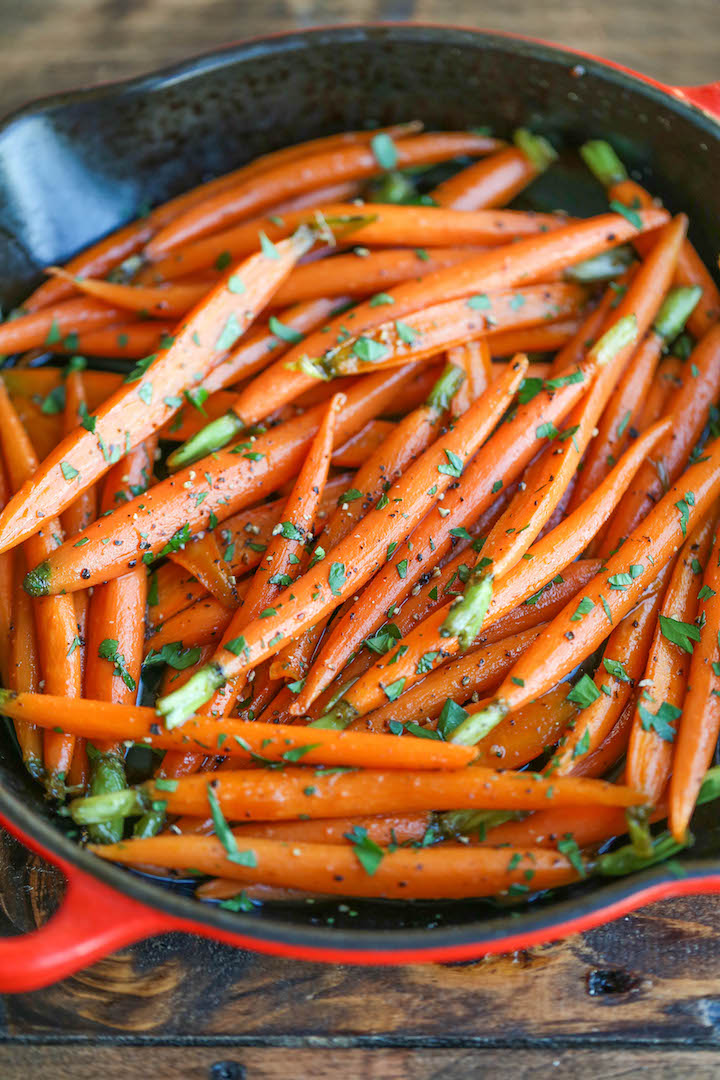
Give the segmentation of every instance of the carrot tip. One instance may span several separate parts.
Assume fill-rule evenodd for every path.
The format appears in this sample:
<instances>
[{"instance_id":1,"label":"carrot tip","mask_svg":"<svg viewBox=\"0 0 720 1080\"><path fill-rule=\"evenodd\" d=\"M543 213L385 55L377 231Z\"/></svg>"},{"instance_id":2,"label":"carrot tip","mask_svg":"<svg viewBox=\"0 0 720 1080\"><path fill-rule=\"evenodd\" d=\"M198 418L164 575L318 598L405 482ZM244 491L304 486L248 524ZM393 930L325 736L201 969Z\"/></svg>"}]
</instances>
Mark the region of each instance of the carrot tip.
<instances>
[{"instance_id":1,"label":"carrot tip","mask_svg":"<svg viewBox=\"0 0 720 1080\"><path fill-rule=\"evenodd\" d=\"M230 411L208 424L168 456L167 465L171 471L176 471L189 465L211 453L220 450L237 434L243 430L244 426L242 422L234 412Z\"/></svg>"},{"instance_id":2,"label":"carrot tip","mask_svg":"<svg viewBox=\"0 0 720 1080\"><path fill-rule=\"evenodd\" d=\"M165 726L169 730L182 725L195 714L196 710L209 700L214 692L224 686L227 680L218 664L208 664L195 673L186 684L179 689L157 701L155 710L165 718Z\"/></svg>"}]
</instances>

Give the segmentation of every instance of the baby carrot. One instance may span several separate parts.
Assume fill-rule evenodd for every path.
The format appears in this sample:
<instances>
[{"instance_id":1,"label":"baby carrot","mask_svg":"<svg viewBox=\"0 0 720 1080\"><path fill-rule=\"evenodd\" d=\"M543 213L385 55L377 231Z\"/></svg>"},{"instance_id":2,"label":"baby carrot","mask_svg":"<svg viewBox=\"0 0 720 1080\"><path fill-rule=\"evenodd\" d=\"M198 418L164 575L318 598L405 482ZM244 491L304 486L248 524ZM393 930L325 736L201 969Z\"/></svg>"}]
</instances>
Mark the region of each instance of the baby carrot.
<instances>
[{"instance_id":1,"label":"baby carrot","mask_svg":"<svg viewBox=\"0 0 720 1080\"><path fill-rule=\"evenodd\" d=\"M21 586L18 578L10 592L12 607L11 617L7 629L7 656L4 664L3 681L9 689L18 693L37 693L41 679L34 621L33 602ZM19 719L13 724L25 766L35 779L42 780L43 770L43 744L41 730L34 724ZM22 568L22 553L18 552L14 556Z\"/></svg>"},{"instance_id":2,"label":"baby carrot","mask_svg":"<svg viewBox=\"0 0 720 1080\"><path fill-rule=\"evenodd\" d=\"M122 308L112 307L101 301L86 297L65 300L53 308L19 316L0 325L0 351L5 354L20 352L46 345L50 346L68 336L107 326L122 319L125 314Z\"/></svg>"},{"instance_id":3,"label":"baby carrot","mask_svg":"<svg viewBox=\"0 0 720 1080\"><path fill-rule=\"evenodd\" d=\"M674 836L680 841L684 840L691 815L695 805L705 771L712 762L720 726L720 637L720 543L716 534L710 556L707 561L698 600L697 616L692 620L699 633L699 641L688 641L692 646L687 690L682 705L682 715L674 748L673 769L669 790L670 826ZM717 519L714 524L717 532Z\"/></svg>"},{"instance_id":4,"label":"baby carrot","mask_svg":"<svg viewBox=\"0 0 720 1080\"><path fill-rule=\"evenodd\" d=\"M557 153L547 140L524 129L518 129L513 137L517 145L499 151L487 158L462 170L436 187L432 193L433 200L441 206L464 211L471 211L484 208L505 206L557 159Z\"/></svg>"},{"instance_id":5,"label":"baby carrot","mask_svg":"<svg viewBox=\"0 0 720 1080\"><path fill-rule=\"evenodd\" d=\"M476 897L496 894L517 885L526 888L529 874L533 890L559 886L577 879L578 872L564 855L550 849L517 850L443 845L416 850L401 847L385 855L380 848L380 862L372 874L361 864L352 847L335 844L311 844L244 838L242 844L248 857L234 861L217 837L168 835L107 846L92 846L91 850L100 857L129 865L149 864L181 869L189 865L203 873L249 883L260 881L267 884L330 894L403 899Z\"/></svg>"},{"instance_id":6,"label":"baby carrot","mask_svg":"<svg viewBox=\"0 0 720 1080\"><path fill-rule=\"evenodd\" d=\"M123 322L116 320L108 327L94 330L80 331L76 337L68 337L46 345L49 351L60 353L67 353L108 358L124 358L140 360L157 351L162 346L162 342L171 336L175 326L174 322L151 321ZM123 314L122 318L127 318L127 313Z\"/></svg>"},{"instance_id":7,"label":"baby carrot","mask_svg":"<svg viewBox=\"0 0 720 1080\"><path fill-rule=\"evenodd\" d=\"M180 317L196 305L211 289L213 283L205 281L198 283L180 283L169 286L137 286L72 275L57 267L50 267L48 272L54 277L68 280L75 290L117 308L146 313L153 318L163 318Z\"/></svg>"}]
</instances>

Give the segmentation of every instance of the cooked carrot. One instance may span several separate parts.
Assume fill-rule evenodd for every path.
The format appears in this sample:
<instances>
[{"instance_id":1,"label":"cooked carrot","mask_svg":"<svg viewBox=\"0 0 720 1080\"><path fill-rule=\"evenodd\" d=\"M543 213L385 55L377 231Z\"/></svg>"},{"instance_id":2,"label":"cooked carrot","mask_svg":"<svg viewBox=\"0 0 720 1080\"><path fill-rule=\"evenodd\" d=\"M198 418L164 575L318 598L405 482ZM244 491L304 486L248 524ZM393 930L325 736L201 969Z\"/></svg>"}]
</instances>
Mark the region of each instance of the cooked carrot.
<instances>
[{"instance_id":1,"label":"cooked carrot","mask_svg":"<svg viewBox=\"0 0 720 1080\"><path fill-rule=\"evenodd\" d=\"M82 331L76 337L69 337L47 345L48 350L57 353L67 353L108 358L124 358L140 360L161 348L163 341L172 335L176 323L154 321L120 322L116 320L111 326L103 329Z\"/></svg>"},{"instance_id":2,"label":"cooked carrot","mask_svg":"<svg viewBox=\"0 0 720 1080\"><path fill-rule=\"evenodd\" d=\"M179 409L185 392L190 393L209 369L216 365L253 319L308 244L307 233L284 242L267 254L262 253L232 269L199 306L192 311L172 342L147 363L140 363L127 378L126 384L102 405L96 414L60 443L32 478L13 498L0 517L0 545L4 551L35 532L40 517L58 513L108 470L113 461L163 426Z\"/></svg>"},{"instance_id":3,"label":"cooked carrot","mask_svg":"<svg viewBox=\"0 0 720 1080\"><path fill-rule=\"evenodd\" d=\"M433 739L397 738L361 732L335 732L243 721L228 717L219 720L198 715L180 731L169 731L162 727L159 732L155 709L83 698L80 702L41 694L16 695L6 691L1 702L10 717L37 723L44 728L60 727L74 734L95 738L143 740L148 745L168 749L189 749L244 758L260 755L269 761L291 762L301 761L306 765L347 765L362 768L416 770L462 769L473 760L474 750ZM294 774L303 770L289 769Z\"/></svg>"},{"instance_id":4,"label":"cooked carrot","mask_svg":"<svg viewBox=\"0 0 720 1080\"><path fill-rule=\"evenodd\" d=\"M82 688L80 659L75 608L72 595L40 599L33 605L36 624L36 638L44 689L49 693L63 695L69 699L80 697ZM0 441L10 489L16 491L24 484L31 481L38 464L32 445L11 404L4 383L0 382ZM44 736L45 783L51 796L62 797L73 754L74 737L47 731ZM24 542L23 551L26 562L31 565L47 557L62 540L62 531L58 519L44 519L40 530Z\"/></svg>"},{"instance_id":5,"label":"cooked carrot","mask_svg":"<svg viewBox=\"0 0 720 1080\"><path fill-rule=\"evenodd\" d=\"M229 257L235 259L246 256L257 248L259 232L263 232L272 242L278 242L300 226L316 221L324 227L318 239L326 235L330 246L348 242L365 247L412 247L422 242L425 248L460 246L480 250L484 247L496 247L547 231L557 230L567 225L567 219L559 215L512 211L483 210L471 213L430 206L391 205L379 202L322 204L316 201L314 208L252 219L184 246L154 264L156 271L163 279L171 281L187 274L201 272Z\"/></svg>"},{"instance_id":6,"label":"cooked carrot","mask_svg":"<svg viewBox=\"0 0 720 1080\"><path fill-rule=\"evenodd\" d=\"M232 610L238 606L238 598L234 573L232 567L223 555L218 536L214 530L208 530L201 539L187 545L172 553L173 561L198 580L205 588L225 609Z\"/></svg>"},{"instance_id":7,"label":"cooked carrot","mask_svg":"<svg viewBox=\"0 0 720 1080\"><path fill-rule=\"evenodd\" d=\"M445 626L448 636L458 636L462 645L467 645L474 635L473 629L465 633L465 620L469 611L473 612L471 623L475 627L483 596L488 603L494 578L504 576L526 552L547 522L567 489L618 381L633 355L638 338L642 338L657 314L671 279L688 220L679 216L666 227L617 308L609 318L610 325L588 354L589 359L599 350L607 355L607 360L594 382L591 392L577 405L568 418L565 432L549 431L550 445L523 476L525 486L516 493L507 509L493 528L483 548L482 556L469 581L465 598L448 617ZM608 473L608 469L585 489L581 477L582 499L573 494L571 506L578 507ZM555 437L563 441L559 448L552 445Z\"/></svg>"},{"instance_id":8,"label":"cooked carrot","mask_svg":"<svg viewBox=\"0 0 720 1080\"><path fill-rule=\"evenodd\" d=\"M629 536L620 550L610 558L587 589L586 595L593 606L576 619L577 604L573 601L551 623L547 633L521 657L489 707L475 718L475 730L485 731L501 718L553 685L592 652L608 634L608 629L619 622L637 602L650 581L657 576L683 541L687 531L691 532L709 511L720 490L720 439L708 445L705 459L688 468L681 478ZM462 739L476 737L473 730L461 724L452 737Z\"/></svg>"},{"instance_id":9,"label":"cooked carrot","mask_svg":"<svg viewBox=\"0 0 720 1080\"><path fill-rule=\"evenodd\" d=\"M212 283L205 281L198 283L181 283L168 286L147 286L129 285L70 274L58 267L49 267L49 273L53 276L70 282L74 290L95 298L111 306L132 311L143 312L154 318L163 318L180 317L196 305L212 289Z\"/></svg>"},{"instance_id":10,"label":"cooked carrot","mask_svg":"<svg viewBox=\"0 0 720 1080\"><path fill-rule=\"evenodd\" d=\"M433 200L440 205L458 210L469 211L485 208L505 206L556 160L557 154L547 140L524 129L519 129L515 134L516 146L499 151L488 158L466 168L436 187L432 193Z\"/></svg>"},{"instance_id":11,"label":"cooked carrot","mask_svg":"<svg viewBox=\"0 0 720 1080\"><path fill-rule=\"evenodd\" d=\"M368 177L383 171L384 167L370 146L350 145L303 158L301 164L284 162L272 169L265 170L260 176L223 191L181 214L156 234L145 247L145 253L153 261L195 238L218 231L284 200L331 183ZM441 132L402 139L392 144L393 167L406 167L443 161L464 154L482 155L499 148L500 144L497 140L468 133Z\"/></svg>"},{"instance_id":12,"label":"cooked carrot","mask_svg":"<svg viewBox=\"0 0 720 1080\"><path fill-rule=\"evenodd\" d=\"M712 510L697 525L684 543L670 579L662 604L642 682L643 690L637 703L628 750L626 772L629 782L638 790L644 792L648 805L655 805L664 789L672 768L675 735L682 710L690 661L695 641L700 639L701 631L694 623L703 572L713 545L716 512Z\"/></svg>"},{"instance_id":13,"label":"cooked carrot","mask_svg":"<svg viewBox=\"0 0 720 1080\"><path fill-rule=\"evenodd\" d=\"M565 856L549 849L514 850L442 845L418 851L402 848L384 855L372 875L361 865L352 848L334 844L289 843L264 839L243 840L249 854L243 866L230 859L224 845L214 837L165 835L113 845L91 845L89 849L102 858L128 865L159 865L180 870L189 866L211 876L221 876L243 882L256 882L332 894L403 899L475 897L494 894L511 888L514 884L526 887L529 874L533 890L559 886L577 879L579 873Z\"/></svg>"},{"instance_id":14,"label":"cooked carrot","mask_svg":"<svg viewBox=\"0 0 720 1080\"><path fill-rule=\"evenodd\" d=\"M202 464L202 476L209 489L193 483L198 473L191 467L156 485L147 493L115 511L114 515L94 524L81 539L89 539L78 551L76 545L65 546L56 558L39 567L26 578L26 587L32 592L72 591L118 575L132 568L138 558L149 564L159 552L170 551L210 524L214 517L220 522L244 507L253 504L296 473L322 418L324 406L320 404L302 415L259 436L256 440L213 455ZM346 403L336 429L338 443L363 426L370 418L383 410L412 372L406 367L368 377L361 384L348 390ZM139 513L148 524L147 540L140 533L137 523ZM114 543L102 543L110 537Z\"/></svg>"},{"instance_id":15,"label":"cooked carrot","mask_svg":"<svg viewBox=\"0 0 720 1080\"><path fill-rule=\"evenodd\" d=\"M620 215L604 215L599 217L478 255L458 265L437 271L418 282L407 282L393 289L392 317L398 320L441 300L446 301L504 290L542 280L572 262L624 242L638 231ZM314 382L315 376L301 370L292 370L287 366L301 361L304 356L319 357L330 347L343 342L346 336L345 318L341 316L331 321L327 331L312 334L301 344L290 350L278 364L270 367L248 387L236 409L246 424L254 424L266 417L269 402L277 403L293 400ZM374 330L388 320L387 307L374 305L371 300L356 306L352 326L353 335L358 336ZM663 211L644 211L643 229L656 228L668 220Z\"/></svg>"},{"instance_id":16,"label":"cooked carrot","mask_svg":"<svg viewBox=\"0 0 720 1080\"><path fill-rule=\"evenodd\" d=\"M623 164L609 144L600 140L594 140L585 144L580 151L587 165L596 177L608 190L608 198L634 209L657 206L658 202L637 182L629 179ZM675 278L676 284L680 286L699 286L702 290L702 299L689 318L689 328L696 337L702 337L720 317L720 292L691 243L686 239L679 257Z\"/></svg>"},{"instance_id":17,"label":"cooked carrot","mask_svg":"<svg viewBox=\"0 0 720 1080\"><path fill-rule=\"evenodd\" d=\"M667 428L667 420L637 440L597 491L572 515L533 545L524 561L498 584L484 618L478 618L476 628L469 619L466 631L471 642L482 628L489 626L549 582L580 553L618 499L648 450ZM435 656L448 657L461 648L458 639L444 635L443 627L451 606L447 605L430 616L402 642L404 652L393 651L375 663L373 668L346 693L334 710L339 719L361 715L381 704L387 695L386 669L392 664L392 672L387 672L390 683L399 683L405 690L417 680L417 666L424 657L423 667L435 666ZM573 600L553 619L553 628L572 605L573 613L578 604ZM528 652L533 654L549 635L545 634ZM478 615L485 611L485 601L482 597ZM574 619L570 628L578 638Z\"/></svg>"},{"instance_id":18,"label":"cooked carrot","mask_svg":"<svg viewBox=\"0 0 720 1080\"><path fill-rule=\"evenodd\" d=\"M45 345L52 346L54 342L83 331L100 328L122 319L124 314L122 308L112 307L101 301L83 297L64 301L51 309L19 316L0 325L0 351L7 354L24 351Z\"/></svg>"},{"instance_id":19,"label":"cooked carrot","mask_svg":"<svg viewBox=\"0 0 720 1080\"><path fill-rule=\"evenodd\" d=\"M430 814L409 815L374 816L307 821L288 821L251 824L237 827L234 831L237 838L255 837L292 842L350 844L351 840L346 834L352 834L356 828L365 829L369 838L379 845L405 844L423 840L431 823ZM212 829L212 819L210 819L210 832Z\"/></svg>"},{"instance_id":20,"label":"cooked carrot","mask_svg":"<svg viewBox=\"0 0 720 1080\"><path fill-rule=\"evenodd\" d=\"M477 744L475 748L478 754L475 764L489 767L520 768L549 750L556 743L563 728L578 711L572 702L568 702L565 687L561 684L536 701L530 703L513 716L506 717L496 729ZM476 706L472 706L468 711L472 711Z\"/></svg>"},{"instance_id":21,"label":"cooked carrot","mask_svg":"<svg viewBox=\"0 0 720 1080\"><path fill-rule=\"evenodd\" d=\"M682 703L682 719L679 724L673 755L673 768L669 791L670 827L676 839L683 841L705 772L712 762L720 726L720 614L720 543L718 539L716 519L712 550L707 560L695 616L692 621L699 631L699 640L692 644L687 690Z\"/></svg>"},{"instance_id":22,"label":"cooked carrot","mask_svg":"<svg viewBox=\"0 0 720 1080\"><path fill-rule=\"evenodd\" d=\"M289 163L322 150L327 150L356 142L370 142L380 131L392 135L409 134L419 129L419 125L411 123L374 131L348 132L283 148L255 159L239 169L197 186L153 209L148 216L133 221L86 249L67 263L65 269L74 275L102 277L124 260L138 251L155 232L185 210L244 180L248 180L282 163ZM66 282L52 280L40 286L24 303L25 310L34 311L55 303L73 292Z\"/></svg>"},{"instance_id":23,"label":"cooked carrot","mask_svg":"<svg viewBox=\"0 0 720 1080\"><path fill-rule=\"evenodd\" d=\"M185 648L219 643L232 617L234 608L227 607L215 598L204 593L200 598L187 607L170 616L154 628L145 645L146 655L157 652L166 645L178 642ZM238 600L243 598L250 581L236 582L236 589Z\"/></svg>"},{"instance_id":24,"label":"cooked carrot","mask_svg":"<svg viewBox=\"0 0 720 1080\"><path fill-rule=\"evenodd\" d=\"M456 477L461 475L464 465L480 446L511 400L527 368L527 361L518 360L476 401L451 430L430 446L390 489L386 496L331 553L333 561L329 568L324 561L324 552L316 551L319 569L309 571L280 594L272 608L249 626L231 626L227 633L231 639L239 629L243 633L232 640L238 651L226 647L218 652L211 665L181 691L181 699L171 695L157 705L164 715L170 715L171 726L192 713L196 705L208 698L213 689L279 651L281 642L306 630L335 608L374 574L385 559L388 545L405 539Z\"/></svg>"},{"instance_id":25,"label":"cooked carrot","mask_svg":"<svg viewBox=\"0 0 720 1080\"><path fill-rule=\"evenodd\" d=\"M388 731L391 721L402 724L437 718L447 699L463 704L496 687L515 661L543 629L541 625L489 645L480 647L465 655L435 669L396 701L390 702L352 723L350 730ZM482 764L493 764L487 761Z\"/></svg>"},{"instance_id":26,"label":"cooked carrot","mask_svg":"<svg viewBox=\"0 0 720 1080\"><path fill-rule=\"evenodd\" d=\"M715 325L699 342L682 371L683 386L672 395L673 429L655 450L652 461L648 461L638 472L633 483L621 501L610 522L603 544L603 553L615 550L623 537L635 528L662 496L667 487L679 477L700 437L707 422L710 408L714 405L720 393L720 325Z\"/></svg>"},{"instance_id":27,"label":"cooked carrot","mask_svg":"<svg viewBox=\"0 0 720 1080\"><path fill-rule=\"evenodd\" d=\"M661 353L681 332L688 315L695 307L700 296L700 289L676 289L669 292L659 310L651 328L646 334L609 400L607 407L598 419L598 433L589 445L574 492L571 507L579 505L604 477L627 445L645 403ZM636 283L640 281L642 274L637 274Z\"/></svg>"},{"instance_id":28,"label":"cooked carrot","mask_svg":"<svg viewBox=\"0 0 720 1080\"><path fill-rule=\"evenodd\" d=\"M567 345L577 332L581 324L579 319L569 319L550 323L545 326L528 327L521 330L506 330L497 332L486 339L494 361L503 357L510 357L518 352L533 353L555 352ZM528 375L536 377L544 377L550 372L543 369L549 366L533 360Z\"/></svg>"},{"instance_id":29,"label":"cooked carrot","mask_svg":"<svg viewBox=\"0 0 720 1080\"><path fill-rule=\"evenodd\" d=\"M19 576L14 585L7 588L12 604L11 616L7 629L7 649L3 665L3 681L9 689L18 693L38 693L41 676L40 672L32 601L22 588ZM13 724L25 766L35 779L41 780L43 772L43 743L41 731L36 725L19 720ZM18 569L22 569L22 552L17 552L14 557L19 564Z\"/></svg>"},{"instance_id":30,"label":"cooked carrot","mask_svg":"<svg viewBox=\"0 0 720 1080\"><path fill-rule=\"evenodd\" d=\"M59 389L65 385L64 372L62 368L45 366L32 368L4 368L1 374L11 398L22 396L42 399L41 403L48 415L56 415L62 412L65 396L63 390ZM84 369L82 373L82 381L87 407L91 411L116 390L122 381L122 377L119 373ZM49 394L51 400L45 401Z\"/></svg>"},{"instance_id":31,"label":"cooked carrot","mask_svg":"<svg viewBox=\"0 0 720 1080\"><path fill-rule=\"evenodd\" d=\"M569 730L553 763L553 768L559 775L570 774L590 754L597 750L618 721L642 676L649 655L657 619L670 575L668 566L656 579L648 594L619 624L609 636L603 658L596 671L594 678L597 694L592 702L582 710L575 725Z\"/></svg>"},{"instance_id":32,"label":"cooked carrot","mask_svg":"<svg viewBox=\"0 0 720 1080\"><path fill-rule=\"evenodd\" d=\"M9 685L8 680L12 664L10 649L11 626L14 620L14 610L16 603L14 596L14 582L18 569L14 564L14 558L12 553L6 553L0 556L0 678L5 685ZM0 459L0 505L4 506L8 499L10 490L4 464Z\"/></svg>"},{"instance_id":33,"label":"cooked carrot","mask_svg":"<svg viewBox=\"0 0 720 1080\"><path fill-rule=\"evenodd\" d=\"M273 306L295 304L316 298L336 295L362 297L381 294L385 290L409 279L424 277L438 269L455 265L478 253L472 246L459 247L433 247L421 253L403 248L371 251L363 254L341 254L296 267L273 298Z\"/></svg>"},{"instance_id":34,"label":"cooked carrot","mask_svg":"<svg viewBox=\"0 0 720 1080\"><path fill-rule=\"evenodd\" d=\"M391 421L378 419L372 421L356 435L350 439L333 453L332 462L333 466L348 468L360 468L375 451L377 451L396 429L396 424Z\"/></svg>"},{"instance_id":35,"label":"cooked carrot","mask_svg":"<svg viewBox=\"0 0 720 1080\"><path fill-rule=\"evenodd\" d=\"M483 392L494 377L491 354L488 341L483 339L468 342L447 351L447 362L454 365L465 373L465 380L453 398L451 408L453 416L460 416L478 396Z\"/></svg>"},{"instance_id":36,"label":"cooked carrot","mask_svg":"<svg viewBox=\"0 0 720 1080\"><path fill-rule=\"evenodd\" d=\"M632 725L632 720L635 704L635 695L633 695L610 732L596 750L576 761L570 771L570 775L594 777L603 777L623 759L626 753Z\"/></svg>"}]
</instances>

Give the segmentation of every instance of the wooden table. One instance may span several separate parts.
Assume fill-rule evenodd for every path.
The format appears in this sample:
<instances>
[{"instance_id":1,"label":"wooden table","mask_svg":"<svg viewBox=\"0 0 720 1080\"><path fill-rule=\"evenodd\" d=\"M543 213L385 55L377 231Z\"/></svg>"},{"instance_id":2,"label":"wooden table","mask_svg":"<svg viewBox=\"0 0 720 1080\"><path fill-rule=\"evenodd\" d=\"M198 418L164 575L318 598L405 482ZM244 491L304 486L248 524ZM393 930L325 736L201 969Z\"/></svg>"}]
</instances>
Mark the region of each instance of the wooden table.
<instances>
[{"instance_id":1,"label":"wooden table","mask_svg":"<svg viewBox=\"0 0 720 1080\"><path fill-rule=\"evenodd\" d=\"M517 1077L634 1076L651 1069L658 1080L689 1076L702 1080L720 1072L720 899L696 898L657 904L608 927L528 952L468 963L384 969L330 967L260 957L191 937L168 935L128 949L53 988L0 1002L0 1075L6 1080L53 1075L54 1080L139 1077L229 1080L345 1075L383 1080L447 1080L488 1073ZM606 0L601 6L586 0L509 0L484 12L474 0L273 0L24 0L0 4L0 106L4 111L41 94L145 71L242 36L315 24L385 18L448 21L532 34L605 55L679 85L718 79L719 0ZM57 875L5 836L0 836L0 934L29 929L51 911L61 885Z\"/></svg>"}]
</instances>

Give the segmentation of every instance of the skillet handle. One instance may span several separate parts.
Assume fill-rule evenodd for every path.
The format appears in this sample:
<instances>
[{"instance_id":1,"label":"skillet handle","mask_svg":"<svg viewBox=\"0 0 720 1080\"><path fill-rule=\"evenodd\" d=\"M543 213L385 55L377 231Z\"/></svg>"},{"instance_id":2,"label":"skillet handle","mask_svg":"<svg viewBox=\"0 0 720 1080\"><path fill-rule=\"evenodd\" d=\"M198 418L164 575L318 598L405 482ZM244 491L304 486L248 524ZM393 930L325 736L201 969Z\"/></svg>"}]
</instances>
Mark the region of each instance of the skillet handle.
<instances>
[{"instance_id":1,"label":"skillet handle","mask_svg":"<svg viewBox=\"0 0 720 1080\"><path fill-rule=\"evenodd\" d=\"M0 825L61 869L66 879L66 891L59 909L43 926L25 935L0 938L0 993L21 993L45 987L93 963L121 947L157 933L174 929L173 921L166 916L127 897L30 841L0 816Z\"/></svg>"},{"instance_id":2,"label":"skillet handle","mask_svg":"<svg viewBox=\"0 0 720 1080\"><path fill-rule=\"evenodd\" d=\"M686 87L674 87L670 89L674 95L688 101L710 115L715 121L720 121L720 81L706 85Z\"/></svg>"}]
</instances>

